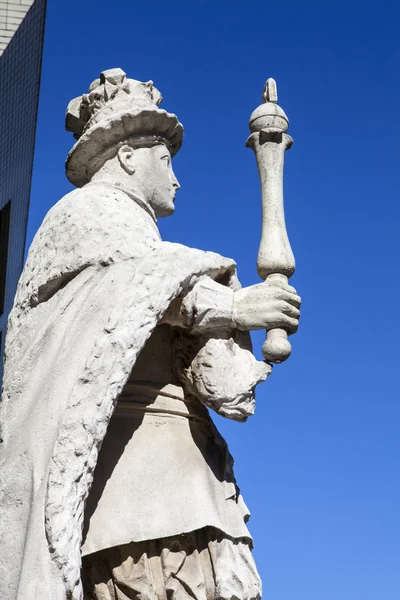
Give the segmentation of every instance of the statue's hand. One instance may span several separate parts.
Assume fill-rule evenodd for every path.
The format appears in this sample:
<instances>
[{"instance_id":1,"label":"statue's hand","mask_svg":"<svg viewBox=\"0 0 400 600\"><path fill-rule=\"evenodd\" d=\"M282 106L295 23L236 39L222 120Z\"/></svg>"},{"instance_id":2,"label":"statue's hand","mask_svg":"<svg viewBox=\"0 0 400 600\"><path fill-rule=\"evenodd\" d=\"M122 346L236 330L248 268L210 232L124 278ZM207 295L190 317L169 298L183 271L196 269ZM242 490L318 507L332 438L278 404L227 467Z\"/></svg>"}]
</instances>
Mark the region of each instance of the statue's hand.
<instances>
[{"instance_id":1,"label":"statue's hand","mask_svg":"<svg viewBox=\"0 0 400 600\"><path fill-rule=\"evenodd\" d=\"M234 293L233 306L233 318L235 326L239 329L244 330L271 329L280 328L284 329L290 334L297 332L300 313L299 309L301 300L296 291L292 286L276 282L272 283L262 283L240 289Z\"/></svg>"}]
</instances>

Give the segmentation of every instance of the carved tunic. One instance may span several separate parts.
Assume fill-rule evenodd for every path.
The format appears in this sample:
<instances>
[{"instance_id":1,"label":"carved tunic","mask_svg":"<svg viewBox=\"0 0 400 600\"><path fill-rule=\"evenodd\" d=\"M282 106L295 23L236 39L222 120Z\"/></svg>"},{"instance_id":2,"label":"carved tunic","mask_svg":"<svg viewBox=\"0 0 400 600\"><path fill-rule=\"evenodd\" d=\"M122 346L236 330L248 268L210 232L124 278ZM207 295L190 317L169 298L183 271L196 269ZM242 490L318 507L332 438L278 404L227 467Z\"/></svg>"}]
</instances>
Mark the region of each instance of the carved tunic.
<instances>
[{"instance_id":1,"label":"carved tunic","mask_svg":"<svg viewBox=\"0 0 400 600\"><path fill-rule=\"evenodd\" d=\"M174 328L164 324L157 327L143 350L119 399L100 453L93 484L87 503L85 529L87 533L83 548L84 555L114 546L188 533L209 526L217 528L232 538L246 538L249 542L252 538L245 524L249 514L236 485L233 473L233 460L224 441L213 424L206 408L195 398L186 399L174 371Z\"/></svg>"}]
</instances>

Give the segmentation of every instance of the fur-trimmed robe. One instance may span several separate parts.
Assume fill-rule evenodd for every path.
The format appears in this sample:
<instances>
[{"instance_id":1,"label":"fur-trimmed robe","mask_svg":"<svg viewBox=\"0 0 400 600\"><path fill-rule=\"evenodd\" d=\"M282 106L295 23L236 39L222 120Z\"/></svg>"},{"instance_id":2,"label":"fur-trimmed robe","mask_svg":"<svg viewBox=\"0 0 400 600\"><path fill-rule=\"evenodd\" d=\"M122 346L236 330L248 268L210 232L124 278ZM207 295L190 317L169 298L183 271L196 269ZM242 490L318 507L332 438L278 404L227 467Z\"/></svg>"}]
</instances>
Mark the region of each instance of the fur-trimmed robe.
<instances>
[{"instance_id":1,"label":"fur-trimmed robe","mask_svg":"<svg viewBox=\"0 0 400 600\"><path fill-rule=\"evenodd\" d=\"M9 320L6 344L6 358L2 394L1 421L2 433L1 466L0 598L6 600L80 600L82 596L80 577L80 551L85 501L90 489L99 450L116 403L142 348L173 300L181 293L190 290L204 274L235 286L235 263L219 255L161 241L155 221L125 193L110 186L90 184L64 197L47 215L32 244ZM244 384L247 395L267 374L264 365L254 362L253 372Z\"/></svg>"}]
</instances>

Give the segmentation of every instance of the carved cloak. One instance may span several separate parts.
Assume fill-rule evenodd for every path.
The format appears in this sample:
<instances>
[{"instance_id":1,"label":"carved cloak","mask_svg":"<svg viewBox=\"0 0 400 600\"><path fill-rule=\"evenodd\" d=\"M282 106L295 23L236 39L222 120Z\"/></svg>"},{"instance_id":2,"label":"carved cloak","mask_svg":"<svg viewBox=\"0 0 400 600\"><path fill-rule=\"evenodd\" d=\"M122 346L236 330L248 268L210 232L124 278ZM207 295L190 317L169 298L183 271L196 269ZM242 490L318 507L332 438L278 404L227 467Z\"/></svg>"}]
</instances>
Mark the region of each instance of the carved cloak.
<instances>
[{"instance_id":1,"label":"carved cloak","mask_svg":"<svg viewBox=\"0 0 400 600\"><path fill-rule=\"evenodd\" d=\"M69 194L50 211L34 240L19 285L8 327L1 413L2 437L1 463L2 523L0 559L0 597L9 600L81 600L80 552L84 506L91 484L99 450L118 397L143 346L175 297L189 289L205 274L214 278L224 275L236 279L234 262L215 254L161 241L155 224L150 215L120 190L96 184L90 184Z\"/></svg>"}]
</instances>

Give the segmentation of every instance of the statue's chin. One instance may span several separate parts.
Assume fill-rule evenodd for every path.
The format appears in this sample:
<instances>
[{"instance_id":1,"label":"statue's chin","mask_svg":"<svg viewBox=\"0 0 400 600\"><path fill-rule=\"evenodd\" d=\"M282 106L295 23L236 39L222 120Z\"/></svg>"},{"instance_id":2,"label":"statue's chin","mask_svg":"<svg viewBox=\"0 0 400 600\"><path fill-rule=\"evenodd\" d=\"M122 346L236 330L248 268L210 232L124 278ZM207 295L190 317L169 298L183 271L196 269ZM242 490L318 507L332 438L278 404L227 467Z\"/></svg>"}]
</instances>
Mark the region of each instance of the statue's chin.
<instances>
[{"instance_id":1,"label":"statue's chin","mask_svg":"<svg viewBox=\"0 0 400 600\"><path fill-rule=\"evenodd\" d=\"M172 200L168 205L160 206L155 210L156 217L159 218L167 217L172 215L175 211L175 206Z\"/></svg>"}]
</instances>

